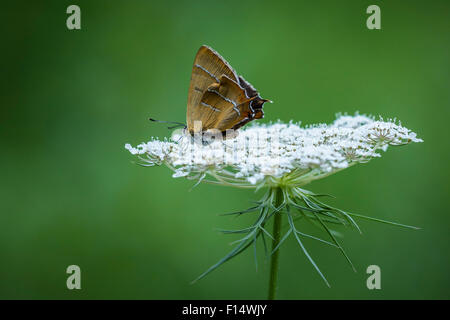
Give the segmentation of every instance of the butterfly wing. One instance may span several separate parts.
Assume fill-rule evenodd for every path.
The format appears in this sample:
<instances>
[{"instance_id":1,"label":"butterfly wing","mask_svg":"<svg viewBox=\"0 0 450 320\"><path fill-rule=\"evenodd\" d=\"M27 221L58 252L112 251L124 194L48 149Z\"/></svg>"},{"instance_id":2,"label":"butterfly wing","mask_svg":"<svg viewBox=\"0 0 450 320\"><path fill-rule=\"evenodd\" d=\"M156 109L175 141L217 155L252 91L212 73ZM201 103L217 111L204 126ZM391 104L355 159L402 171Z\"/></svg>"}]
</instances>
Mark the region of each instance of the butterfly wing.
<instances>
[{"instance_id":1,"label":"butterfly wing","mask_svg":"<svg viewBox=\"0 0 450 320\"><path fill-rule=\"evenodd\" d=\"M191 76L191 80L188 94L187 115L186 114L188 131L193 132L193 125L194 121L198 120L206 123L205 119L211 117L215 111L213 109L207 110L201 103L202 98L208 87L214 84L219 84L220 78L224 75L235 81L239 81L235 72L229 64L214 50L207 46L201 46L195 58Z\"/></svg>"},{"instance_id":2,"label":"butterfly wing","mask_svg":"<svg viewBox=\"0 0 450 320\"><path fill-rule=\"evenodd\" d=\"M262 99L254 87L240 76L239 79L239 84L225 76L224 75L221 79L217 94L224 100L228 102L228 108L223 110L214 125L214 128L216 128L222 132L224 132L228 129L236 130L253 120L264 118L263 107L264 103L270 100Z\"/></svg>"},{"instance_id":3,"label":"butterfly wing","mask_svg":"<svg viewBox=\"0 0 450 320\"><path fill-rule=\"evenodd\" d=\"M214 83L209 86L201 98L200 105L204 109L202 120L202 132L213 128L223 132L232 128L237 123L246 118L248 106L251 100L246 97L245 92L237 83L225 75L220 76L219 83Z\"/></svg>"}]
</instances>

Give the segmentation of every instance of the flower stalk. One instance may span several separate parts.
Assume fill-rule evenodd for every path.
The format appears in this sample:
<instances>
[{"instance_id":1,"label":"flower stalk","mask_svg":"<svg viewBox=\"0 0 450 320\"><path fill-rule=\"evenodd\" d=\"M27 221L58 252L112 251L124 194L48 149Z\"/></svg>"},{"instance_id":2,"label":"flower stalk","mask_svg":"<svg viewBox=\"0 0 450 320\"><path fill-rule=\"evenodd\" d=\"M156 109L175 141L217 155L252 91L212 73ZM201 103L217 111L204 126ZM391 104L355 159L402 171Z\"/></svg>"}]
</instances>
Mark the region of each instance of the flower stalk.
<instances>
[{"instance_id":1,"label":"flower stalk","mask_svg":"<svg viewBox=\"0 0 450 320\"><path fill-rule=\"evenodd\" d=\"M275 299L278 283L279 257L280 250L276 250L280 242L281 236L282 215L281 212L276 212L274 218L273 229L272 252L270 266L270 273L268 295L268 300L273 300ZM283 200L283 193L282 189L278 187L273 191L276 195L275 202L275 207L277 208L281 207Z\"/></svg>"}]
</instances>

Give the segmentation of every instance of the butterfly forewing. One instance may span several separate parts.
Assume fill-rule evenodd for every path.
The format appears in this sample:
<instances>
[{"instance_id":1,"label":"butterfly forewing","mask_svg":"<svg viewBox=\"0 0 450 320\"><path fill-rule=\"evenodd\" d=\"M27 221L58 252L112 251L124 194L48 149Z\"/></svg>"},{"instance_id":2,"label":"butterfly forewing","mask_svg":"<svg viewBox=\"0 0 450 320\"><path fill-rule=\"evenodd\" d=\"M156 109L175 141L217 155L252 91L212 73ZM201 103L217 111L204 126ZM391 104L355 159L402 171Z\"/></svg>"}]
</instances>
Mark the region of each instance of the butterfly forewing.
<instances>
[{"instance_id":1,"label":"butterfly forewing","mask_svg":"<svg viewBox=\"0 0 450 320\"><path fill-rule=\"evenodd\" d=\"M200 105L201 99L206 90L212 83L219 83L221 75L226 75L232 79L238 79L234 71L231 67L217 52L206 46L201 46L195 58L191 76L190 86L188 95L187 116L187 124L190 132L193 127L193 121L198 120L203 121L203 113L211 111L204 108L204 106Z\"/></svg>"}]
</instances>

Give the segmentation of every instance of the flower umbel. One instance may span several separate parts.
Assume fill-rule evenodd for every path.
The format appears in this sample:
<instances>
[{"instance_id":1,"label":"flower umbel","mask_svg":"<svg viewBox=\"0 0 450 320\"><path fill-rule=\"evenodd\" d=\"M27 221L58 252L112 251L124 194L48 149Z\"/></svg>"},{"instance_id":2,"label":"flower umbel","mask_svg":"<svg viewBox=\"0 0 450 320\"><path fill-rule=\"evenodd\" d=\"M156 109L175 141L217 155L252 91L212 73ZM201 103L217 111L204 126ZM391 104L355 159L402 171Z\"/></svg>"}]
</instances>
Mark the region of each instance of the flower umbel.
<instances>
[{"instance_id":1,"label":"flower umbel","mask_svg":"<svg viewBox=\"0 0 450 320\"><path fill-rule=\"evenodd\" d=\"M221 135L216 135L193 137L183 131L174 132L171 139L162 141L155 139L134 147L129 144L124 145L132 154L138 156L143 166L151 166L164 164L173 171L173 177L184 177L201 182L243 188L267 188L265 195L254 207L234 214L239 215L255 211L259 213L254 225L240 230L223 230L224 233L244 234L230 253L200 276L201 278L228 260L242 252L251 245L256 245L257 238L261 238L266 249L266 237L272 238L273 246L269 256L275 255L282 243L292 234L302 250L323 279L328 283L303 244L302 239L307 237L338 248L353 267L348 257L336 238L331 226L342 225L360 230L353 218L361 218L408 227L404 225L388 222L351 213L332 207L319 200L320 196L304 189L303 186L315 180L323 178L358 163L364 163L381 155L380 151L386 151L389 146L398 146L421 141L414 133L394 120L384 120L357 114L353 116L341 115L331 125L319 124L303 127L295 123L276 123L264 125L254 125L240 131L236 137L223 140ZM265 226L270 218L286 216L288 220L288 229L283 236L276 239L266 230ZM300 232L296 224L297 220L306 220L311 221L323 230L329 239L325 240Z\"/></svg>"},{"instance_id":2,"label":"flower umbel","mask_svg":"<svg viewBox=\"0 0 450 320\"><path fill-rule=\"evenodd\" d=\"M412 142L422 142L414 133L391 120L383 121L360 115L353 116L340 116L331 125L319 124L303 128L293 123L277 123L266 125L255 125L240 131L236 138L228 140L217 139L208 144L198 143L192 137L181 132L175 133L170 141L161 141L154 139L135 148L128 144L124 146L134 155L139 155L143 165L156 165L165 164L174 171L173 177L186 177L190 179L202 180L206 177L212 180L203 180L207 182L244 187L257 188L267 185L301 186L348 167L356 163L366 162L375 157L380 157L379 149L385 151L389 145L403 145Z\"/></svg>"}]
</instances>

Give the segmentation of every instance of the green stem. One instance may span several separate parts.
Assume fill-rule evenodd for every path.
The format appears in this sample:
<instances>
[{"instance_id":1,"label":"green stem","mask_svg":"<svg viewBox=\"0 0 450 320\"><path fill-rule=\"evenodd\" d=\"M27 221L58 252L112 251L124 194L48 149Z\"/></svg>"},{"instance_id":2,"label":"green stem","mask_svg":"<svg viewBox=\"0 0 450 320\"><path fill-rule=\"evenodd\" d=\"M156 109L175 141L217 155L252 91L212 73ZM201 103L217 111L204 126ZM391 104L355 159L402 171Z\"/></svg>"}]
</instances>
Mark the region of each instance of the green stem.
<instances>
[{"instance_id":1,"label":"green stem","mask_svg":"<svg viewBox=\"0 0 450 320\"><path fill-rule=\"evenodd\" d=\"M272 249L270 272L269 288L268 297L269 300L274 300L276 295L277 287L278 273L279 257L280 247L274 253L273 251L277 246L280 241L281 235L281 229L282 215L280 211L279 211L274 214L273 234ZM283 202L283 194L282 189L278 187L273 189L273 192L275 192L275 207L278 208Z\"/></svg>"}]
</instances>

